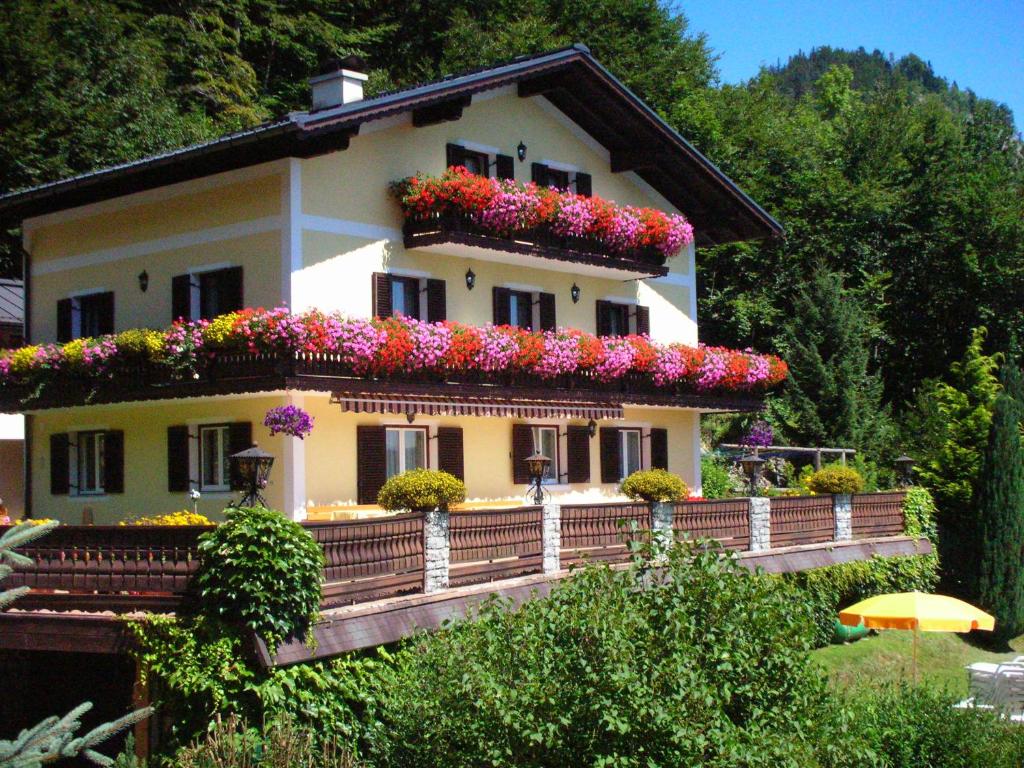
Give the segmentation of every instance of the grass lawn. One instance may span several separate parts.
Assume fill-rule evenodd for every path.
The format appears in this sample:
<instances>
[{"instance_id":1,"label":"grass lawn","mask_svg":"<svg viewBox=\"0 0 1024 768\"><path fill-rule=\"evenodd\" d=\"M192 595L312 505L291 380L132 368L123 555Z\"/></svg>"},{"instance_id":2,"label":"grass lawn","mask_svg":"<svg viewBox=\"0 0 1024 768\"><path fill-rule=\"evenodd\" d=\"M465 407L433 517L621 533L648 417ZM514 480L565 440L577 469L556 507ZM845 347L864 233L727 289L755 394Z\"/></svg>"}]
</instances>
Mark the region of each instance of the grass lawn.
<instances>
[{"instance_id":1,"label":"grass lawn","mask_svg":"<svg viewBox=\"0 0 1024 768\"><path fill-rule=\"evenodd\" d=\"M912 631L887 630L848 645L834 645L813 651L812 658L826 669L835 683L842 687L853 687L911 679ZM967 642L967 636L954 633L921 632L920 636L918 670L920 680L949 688L957 696L967 695L967 683L965 665L980 661L1002 661L1024 654L1024 635L1009 642L1010 649L1003 652L993 652Z\"/></svg>"}]
</instances>

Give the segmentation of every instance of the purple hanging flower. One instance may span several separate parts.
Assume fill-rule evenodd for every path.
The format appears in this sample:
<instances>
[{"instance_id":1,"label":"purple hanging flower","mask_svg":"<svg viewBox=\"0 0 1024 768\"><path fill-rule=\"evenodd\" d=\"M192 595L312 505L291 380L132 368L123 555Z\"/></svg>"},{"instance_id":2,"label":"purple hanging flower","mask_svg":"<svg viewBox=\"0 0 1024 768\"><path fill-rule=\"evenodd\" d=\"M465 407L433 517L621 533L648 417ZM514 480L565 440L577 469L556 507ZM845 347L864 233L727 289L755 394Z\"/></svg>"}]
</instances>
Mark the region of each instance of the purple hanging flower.
<instances>
[{"instance_id":1,"label":"purple hanging flower","mask_svg":"<svg viewBox=\"0 0 1024 768\"><path fill-rule=\"evenodd\" d=\"M301 439L311 433L313 426L313 418L301 408L292 405L275 407L267 410L263 424L270 429L271 437L280 433Z\"/></svg>"},{"instance_id":2,"label":"purple hanging flower","mask_svg":"<svg viewBox=\"0 0 1024 768\"><path fill-rule=\"evenodd\" d=\"M741 445L753 448L756 447L761 448L766 447L772 444L774 437L773 431L770 425L766 421L760 420L753 423L747 432L741 440Z\"/></svg>"}]
</instances>

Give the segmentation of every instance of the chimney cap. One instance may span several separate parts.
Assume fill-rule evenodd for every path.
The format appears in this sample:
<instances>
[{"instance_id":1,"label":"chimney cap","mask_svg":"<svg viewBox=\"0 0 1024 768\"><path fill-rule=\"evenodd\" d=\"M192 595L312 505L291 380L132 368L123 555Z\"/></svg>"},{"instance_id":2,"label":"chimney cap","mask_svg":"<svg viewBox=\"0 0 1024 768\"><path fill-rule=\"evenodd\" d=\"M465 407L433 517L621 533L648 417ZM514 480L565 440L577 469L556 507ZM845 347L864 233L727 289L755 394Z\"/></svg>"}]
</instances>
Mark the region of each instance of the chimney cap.
<instances>
[{"instance_id":1,"label":"chimney cap","mask_svg":"<svg viewBox=\"0 0 1024 768\"><path fill-rule=\"evenodd\" d=\"M366 61L360 56L355 54L351 54L342 58L334 57L327 58L321 64L318 70L318 75L331 74L343 70L347 70L361 73L365 71L366 67Z\"/></svg>"}]
</instances>

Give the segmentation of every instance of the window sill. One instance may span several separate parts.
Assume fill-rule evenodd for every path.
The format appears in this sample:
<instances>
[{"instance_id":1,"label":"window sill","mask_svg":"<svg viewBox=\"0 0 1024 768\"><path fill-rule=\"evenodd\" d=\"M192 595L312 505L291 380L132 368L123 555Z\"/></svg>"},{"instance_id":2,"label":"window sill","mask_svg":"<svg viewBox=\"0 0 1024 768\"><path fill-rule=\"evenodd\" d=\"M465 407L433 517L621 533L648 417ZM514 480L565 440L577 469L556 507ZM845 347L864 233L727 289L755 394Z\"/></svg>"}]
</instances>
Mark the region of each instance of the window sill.
<instances>
[{"instance_id":1,"label":"window sill","mask_svg":"<svg viewBox=\"0 0 1024 768\"><path fill-rule=\"evenodd\" d=\"M81 502L100 501L106 501L110 500L110 495L105 493L101 494L68 494L69 501Z\"/></svg>"}]
</instances>

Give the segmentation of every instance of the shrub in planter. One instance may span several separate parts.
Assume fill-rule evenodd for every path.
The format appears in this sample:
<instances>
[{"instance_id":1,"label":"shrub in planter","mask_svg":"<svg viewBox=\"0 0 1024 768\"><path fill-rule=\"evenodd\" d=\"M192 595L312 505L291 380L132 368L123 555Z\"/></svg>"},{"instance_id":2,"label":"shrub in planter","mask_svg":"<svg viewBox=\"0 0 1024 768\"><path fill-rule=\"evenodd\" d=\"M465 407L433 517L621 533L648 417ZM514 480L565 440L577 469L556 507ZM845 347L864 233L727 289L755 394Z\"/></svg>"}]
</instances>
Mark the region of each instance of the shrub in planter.
<instances>
[{"instance_id":1,"label":"shrub in planter","mask_svg":"<svg viewBox=\"0 0 1024 768\"><path fill-rule=\"evenodd\" d=\"M437 508L445 509L454 504L460 503L465 500L465 484L450 473L436 470L418 469L408 471L390 478L379 491L377 501L380 506L390 511L405 510L431 510Z\"/></svg>"},{"instance_id":2,"label":"shrub in planter","mask_svg":"<svg viewBox=\"0 0 1024 768\"><path fill-rule=\"evenodd\" d=\"M202 613L241 624L254 631L271 644L303 632L318 614L321 594L320 587L324 564L323 550L302 526L287 519L280 512L259 508L232 508L226 511L226 522L199 538L201 565L197 577Z\"/></svg>"},{"instance_id":3,"label":"shrub in planter","mask_svg":"<svg viewBox=\"0 0 1024 768\"><path fill-rule=\"evenodd\" d=\"M862 492L864 485L864 480L860 473L850 467L838 465L825 467L815 472L807 479L806 484L811 492L817 494L850 494Z\"/></svg>"},{"instance_id":4,"label":"shrub in planter","mask_svg":"<svg viewBox=\"0 0 1024 768\"><path fill-rule=\"evenodd\" d=\"M662 469L653 469L635 472L624 480L621 487L622 493L634 500L650 502L682 501L689 496L689 488L681 478Z\"/></svg>"}]
</instances>

